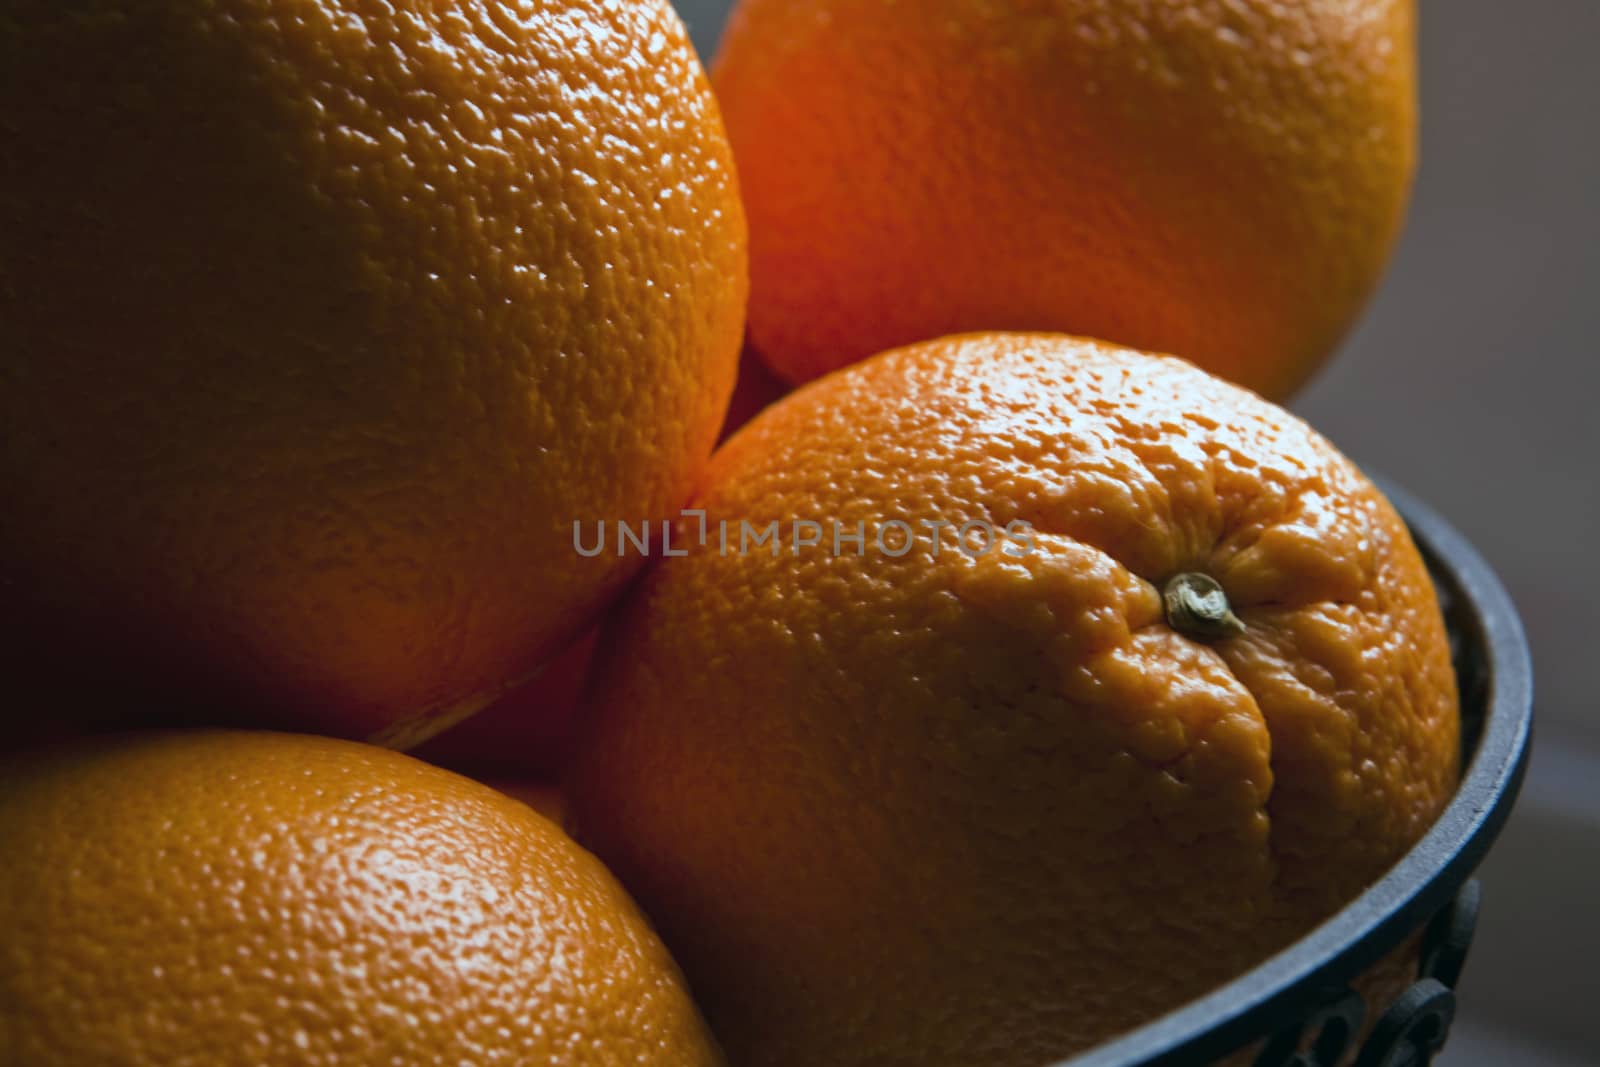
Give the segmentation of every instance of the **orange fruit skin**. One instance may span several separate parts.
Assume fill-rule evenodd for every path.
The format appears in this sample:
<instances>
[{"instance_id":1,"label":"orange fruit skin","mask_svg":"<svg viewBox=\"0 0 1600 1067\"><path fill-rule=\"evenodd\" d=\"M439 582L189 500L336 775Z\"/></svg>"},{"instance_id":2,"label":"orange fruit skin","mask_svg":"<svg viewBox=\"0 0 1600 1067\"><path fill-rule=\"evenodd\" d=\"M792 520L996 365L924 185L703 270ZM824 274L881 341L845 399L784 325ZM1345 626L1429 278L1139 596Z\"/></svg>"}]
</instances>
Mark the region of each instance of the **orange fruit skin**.
<instances>
[{"instance_id":1,"label":"orange fruit skin","mask_svg":"<svg viewBox=\"0 0 1600 1067\"><path fill-rule=\"evenodd\" d=\"M734 389L719 437L719 443L730 437L758 414L790 391L787 385L774 376L758 353L746 345L742 352Z\"/></svg>"},{"instance_id":2,"label":"orange fruit skin","mask_svg":"<svg viewBox=\"0 0 1600 1067\"><path fill-rule=\"evenodd\" d=\"M0 921L7 933L0 959L0 1046L5 1063L41 1066L209 1067L220 1064L308 1067L361 1064L711 1065L721 1062L676 968L628 896L598 862L530 808L475 783L392 752L325 738L250 732L198 731L120 736L19 758L0 769Z\"/></svg>"},{"instance_id":3,"label":"orange fruit skin","mask_svg":"<svg viewBox=\"0 0 1600 1067\"><path fill-rule=\"evenodd\" d=\"M544 780L561 775L570 756L573 738L583 715L585 688L604 629L603 621L589 630L529 680L487 708L454 725L409 752L421 759L477 777ZM741 353L735 385L719 435L720 443L788 391L753 350L746 347Z\"/></svg>"},{"instance_id":4,"label":"orange fruit skin","mask_svg":"<svg viewBox=\"0 0 1600 1067\"><path fill-rule=\"evenodd\" d=\"M564 820L564 802L559 785L545 779L522 777L486 777L479 780L499 792L531 808L540 815L554 823L559 824Z\"/></svg>"},{"instance_id":5,"label":"orange fruit skin","mask_svg":"<svg viewBox=\"0 0 1600 1067\"><path fill-rule=\"evenodd\" d=\"M820 522L825 547L794 552L787 526L781 551L710 547L656 562L623 608L567 788L568 823L632 890L676 954L732 1062L767 1067L995 1064L1036 1067L1153 1017L1250 967L1330 915L1390 866L1428 827L1454 788L1460 725L1447 639L1429 578L1402 521L1363 475L1308 426L1268 402L1179 361L1055 335L971 335L894 350L807 385L763 413L717 452L695 502L717 523ZM1196 570L1218 580L1246 630L1209 644L1184 636L1164 618L1161 590L1172 576ZM1008 539L975 559L953 548L956 525L1029 523L1034 548ZM918 540L898 559L876 550L875 530L892 519L912 523ZM833 523L866 524L866 555L828 544ZM924 521L950 521L937 554Z\"/></svg>"},{"instance_id":6,"label":"orange fruit skin","mask_svg":"<svg viewBox=\"0 0 1600 1067\"><path fill-rule=\"evenodd\" d=\"M740 0L712 70L738 163L751 229L750 339L783 377L800 382L889 347L970 330L1058 330L1181 355L1272 398L1285 396L1314 371L1358 314L1381 272L1402 221L1417 150L1413 0L1197 3L1181 0L1134 4L1098 0Z\"/></svg>"},{"instance_id":7,"label":"orange fruit skin","mask_svg":"<svg viewBox=\"0 0 1600 1067\"><path fill-rule=\"evenodd\" d=\"M713 446L733 383L746 299L745 223L719 111L682 25L665 0L533 0L515 7L462 0L396 8L376 0L233 0L152 4L19 0L0 23L0 101L8 144L0 178L0 488L9 519L0 526L4 624L65 664L124 652L131 687L238 708L240 719L407 744L484 704L578 634L639 566L637 557L582 560L571 550L573 520L666 518L683 503Z\"/></svg>"},{"instance_id":8,"label":"orange fruit skin","mask_svg":"<svg viewBox=\"0 0 1600 1067\"><path fill-rule=\"evenodd\" d=\"M561 652L532 679L513 690L491 706L454 725L408 752L413 756L476 778L558 778L569 756L574 734L583 713L583 695L602 631L597 624Z\"/></svg>"}]
</instances>

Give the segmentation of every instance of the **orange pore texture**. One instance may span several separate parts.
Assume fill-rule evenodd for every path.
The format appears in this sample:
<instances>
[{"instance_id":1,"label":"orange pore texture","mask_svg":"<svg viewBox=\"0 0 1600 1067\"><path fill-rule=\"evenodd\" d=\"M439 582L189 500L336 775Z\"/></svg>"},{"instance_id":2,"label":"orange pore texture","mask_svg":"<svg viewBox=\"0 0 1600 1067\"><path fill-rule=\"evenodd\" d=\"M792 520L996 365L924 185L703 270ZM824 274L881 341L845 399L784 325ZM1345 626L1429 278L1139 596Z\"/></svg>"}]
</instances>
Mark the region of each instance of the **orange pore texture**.
<instances>
[{"instance_id":1,"label":"orange pore texture","mask_svg":"<svg viewBox=\"0 0 1600 1067\"><path fill-rule=\"evenodd\" d=\"M718 109L682 25L665 0L391 3L374 0L192 0L155 4L17 0L0 20L0 108L6 132L0 182L0 577L6 626L69 665L125 649L128 673L173 672L264 721L406 743L486 700L580 632L637 566L637 557L579 560L569 547L574 519L665 517L681 506L712 447L734 381L746 291L745 222Z\"/></svg>"},{"instance_id":2,"label":"orange pore texture","mask_svg":"<svg viewBox=\"0 0 1600 1067\"><path fill-rule=\"evenodd\" d=\"M978 329L1063 330L1179 355L1276 399L1310 376L1358 313L1379 276L1401 223L1416 154L1414 6L1411 0L1229 0L1008 0L740 0L712 70L738 163L751 229L751 340L782 376L798 382L895 345Z\"/></svg>"},{"instance_id":3,"label":"orange pore texture","mask_svg":"<svg viewBox=\"0 0 1600 1067\"><path fill-rule=\"evenodd\" d=\"M774 1067L991 1064L1030 1067L1082 1048L1187 1000L1264 958L1340 907L1399 858L1435 818L1455 783L1459 724L1447 639L1428 575L1400 518L1360 472L1300 420L1181 361L1050 335L970 335L889 352L810 384L768 409L718 451L698 499L712 526L780 522L781 549L712 546L658 562L625 607L567 789L569 823L635 893L675 952L733 1062ZM1160 590L1172 575L1195 570L1218 580L1245 628L1242 636L1201 644L1167 624ZM1030 523L1034 550L1008 538L977 559L954 548L957 525ZM875 531L893 519L911 524L918 540L898 559L876 548ZM824 547L792 551L795 520L821 523ZM866 551L829 545L834 522L850 534L865 523ZM937 554L925 521L948 521Z\"/></svg>"},{"instance_id":4,"label":"orange pore texture","mask_svg":"<svg viewBox=\"0 0 1600 1067\"><path fill-rule=\"evenodd\" d=\"M0 929L0 1061L31 1067L214 1067L221 1064L302 1067L366 1064L434 1064L707 1067L721 1062L675 966L634 905L601 864L527 807L488 788L397 754L344 741L280 734L205 731L121 736L0 762Z\"/></svg>"}]
</instances>

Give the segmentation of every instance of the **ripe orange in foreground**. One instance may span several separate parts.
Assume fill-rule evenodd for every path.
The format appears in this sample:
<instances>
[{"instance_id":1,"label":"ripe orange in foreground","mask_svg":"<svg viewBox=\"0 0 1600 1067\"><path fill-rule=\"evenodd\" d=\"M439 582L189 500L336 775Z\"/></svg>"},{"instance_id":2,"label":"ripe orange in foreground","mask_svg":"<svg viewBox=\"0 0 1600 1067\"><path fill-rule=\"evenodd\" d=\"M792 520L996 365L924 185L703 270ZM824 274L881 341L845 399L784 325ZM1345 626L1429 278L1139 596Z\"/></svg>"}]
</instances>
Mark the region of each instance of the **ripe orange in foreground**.
<instances>
[{"instance_id":1,"label":"ripe orange in foreground","mask_svg":"<svg viewBox=\"0 0 1600 1067\"><path fill-rule=\"evenodd\" d=\"M1455 784L1459 717L1446 637L1430 581L1402 521L1356 467L1293 415L1177 360L1051 335L969 335L890 352L808 385L767 410L718 451L695 505L734 531L726 556L716 545L656 562L624 610L568 788L568 822L635 894L677 956L732 1062L777 1067L992 1064L1037 1067L1154 1016L1241 972L1330 915L1399 858L1433 821ZM738 551L741 522L760 532L776 520L782 545ZM822 525L821 545L793 550L799 519ZM833 524L866 543L831 545Z\"/></svg>"},{"instance_id":2,"label":"ripe orange in foreground","mask_svg":"<svg viewBox=\"0 0 1600 1067\"><path fill-rule=\"evenodd\" d=\"M570 548L573 520L668 517L683 503L713 446L735 377L746 292L745 222L717 106L682 25L665 0L531 0L512 8L450 0L407 8L370 0L240 0L180 5L20 0L0 19L0 103L8 143L0 183L5 282L0 288L0 500L1 628L56 658L50 684L87 656L121 655L100 674L260 721L407 744L484 704L578 634L639 565L637 557L579 560Z\"/></svg>"},{"instance_id":3,"label":"ripe orange in foreground","mask_svg":"<svg viewBox=\"0 0 1600 1067\"><path fill-rule=\"evenodd\" d=\"M0 1044L6 1062L38 1066L240 1064L302 1067L390 1063L700 1067L722 1062L670 958L626 894L600 864L529 808L478 784L391 752L330 739L246 731L123 735L0 763L0 928L7 932L0 965Z\"/></svg>"},{"instance_id":4,"label":"ripe orange in foreground","mask_svg":"<svg viewBox=\"0 0 1600 1067\"><path fill-rule=\"evenodd\" d=\"M738 163L751 227L750 339L781 375L799 382L886 348L972 329L1060 330L1178 354L1276 399L1310 376L1359 312L1379 276L1401 223L1416 154L1414 3L1410 0L1122 4L1091 0L1037 3L949 0L740 0L712 70Z\"/></svg>"}]
</instances>

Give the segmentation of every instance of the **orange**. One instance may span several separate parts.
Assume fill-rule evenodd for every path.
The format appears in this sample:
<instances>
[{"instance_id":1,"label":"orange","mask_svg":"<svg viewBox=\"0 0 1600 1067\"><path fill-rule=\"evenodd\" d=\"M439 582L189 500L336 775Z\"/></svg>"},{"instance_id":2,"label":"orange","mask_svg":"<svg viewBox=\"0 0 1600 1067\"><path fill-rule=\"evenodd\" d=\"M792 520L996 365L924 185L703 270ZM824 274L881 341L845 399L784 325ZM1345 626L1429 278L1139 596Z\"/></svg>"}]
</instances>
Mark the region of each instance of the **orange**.
<instances>
[{"instance_id":1,"label":"orange","mask_svg":"<svg viewBox=\"0 0 1600 1067\"><path fill-rule=\"evenodd\" d=\"M602 1065L697 1067L721 1062L676 968L627 895L599 863L533 810L485 787L392 752L331 739L267 733L203 731L128 735L35 754L0 767L0 921L7 935L0 957L0 1047L5 1063L44 1067L114 1064L141 1067L234 1064L305 1067L361 1064Z\"/></svg>"},{"instance_id":2,"label":"orange","mask_svg":"<svg viewBox=\"0 0 1600 1067\"><path fill-rule=\"evenodd\" d=\"M506 778L496 777L481 779L483 783L509 797L526 805L545 818L556 823L562 822L564 814L564 803L559 786L547 780L523 776Z\"/></svg>"},{"instance_id":3,"label":"orange","mask_svg":"<svg viewBox=\"0 0 1600 1067\"><path fill-rule=\"evenodd\" d=\"M493 704L410 751L416 757L477 777L544 780L559 775L569 757L572 737L583 715L583 694L602 629L598 624L559 654L534 677ZM754 352L746 348L741 356L737 379L718 440L725 439L787 391Z\"/></svg>"},{"instance_id":4,"label":"orange","mask_svg":"<svg viewBox=\"0 0 1600 1067\"><path fill-rule=\"evenodd\" d=\"M528 681L488 707L412 749L410 755L474 777L558 777L569 754L573 734L582 715L584 688L589 676L601 631L599 626L591 628Z\"/></svg>"},{"instance_id":5,"label":"orange","mask_svg":"<svg viewBox=\"0 0 1600 1067\"><path fill-rule=\"evenodd\" d=\"M751 228L751 341L783 376L798 382L889 347L972 329L1060 330L1183 355L1207 369L1277 399L1308 377L1341 337L1375 285L1400 226L1414 165L1416 130L1413 0L1112 3L1096 0L740 0L712 68L740 171Z\"/></svg>"},{"instance_id":6,"label":"orange","mask_svg":"<svg viewBox=\"0 0 1600 1067\"><path fill-rule=\"evenodd\" d=\"M787 386L773 375L759 354L746 345L741 355L736 382L718 441L725 440L758 414L789 391Z\"/></svg>"},{"instance_id":7,"label":"orange","mask_svg":"<svg viewBox=\"0 0 1600 1067\"><path fill-rule=\"evenodd\" d=\"M80 676L76 663L118 653L119 686L239 710L238 718L407 744L486 703L581 632L639 565L636 556L581 560L571 549L573 521L670 516L682 504L712 447L734 381L746 297L745 224L719 112L683 27L665 0L532 0L512 6L455 0L403 7L374 0L232 0L146 4L19 0L0 21L0 108L7 132L0 186L0 551L1 625L56 661L50 680Z\"/></svg>"},{"instance_id":8,"label":"orange","mask_svg":"<svg viewBox=\"0 0 1600 1067\"><path fill-rule=\"evenodd\" d=\"M635 894L677 956L732 1062L775 1067L987 1064L1037 1067L1154 1016L1241 972L1323 920L1390 866L1429 826L1453 789L1460 727L1446 636L1429 578L1401 520L1367 479L1312 429L1273 405L1180 361L1053 335L969 335L892 351L810 384L764 412L718 451L694 505L707 511L708 546L656 562L621 614L567 789L568 823Z\"/></svg>"}]
</instances>

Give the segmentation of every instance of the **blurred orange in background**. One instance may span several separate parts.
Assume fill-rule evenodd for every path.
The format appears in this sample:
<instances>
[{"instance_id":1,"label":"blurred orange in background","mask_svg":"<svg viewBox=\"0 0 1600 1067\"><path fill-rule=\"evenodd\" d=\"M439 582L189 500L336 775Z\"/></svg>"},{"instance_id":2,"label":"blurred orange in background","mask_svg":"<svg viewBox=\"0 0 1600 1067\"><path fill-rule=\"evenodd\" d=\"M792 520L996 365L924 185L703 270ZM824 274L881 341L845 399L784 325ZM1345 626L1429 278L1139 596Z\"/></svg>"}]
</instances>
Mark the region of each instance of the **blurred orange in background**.
<instances>
[{"instance_id":1,"label":"blurred orange in background","mask_svg":"<svg viewBox=\"0 0 1600 1067\"><path fill-rule=\"evenodd\" d=\"M749 338L782 378L795 383L896 345L982 328L1063 331L1176 354L1275 399L1286 396L1320 366L1366 303L1401 227L1416 156L1415 9L1412 0L1121 4L1096 0L990 3L973 0L741 0L731 11L713 67L749 215L752 283Z\"/></svg>"}]
</instances>

